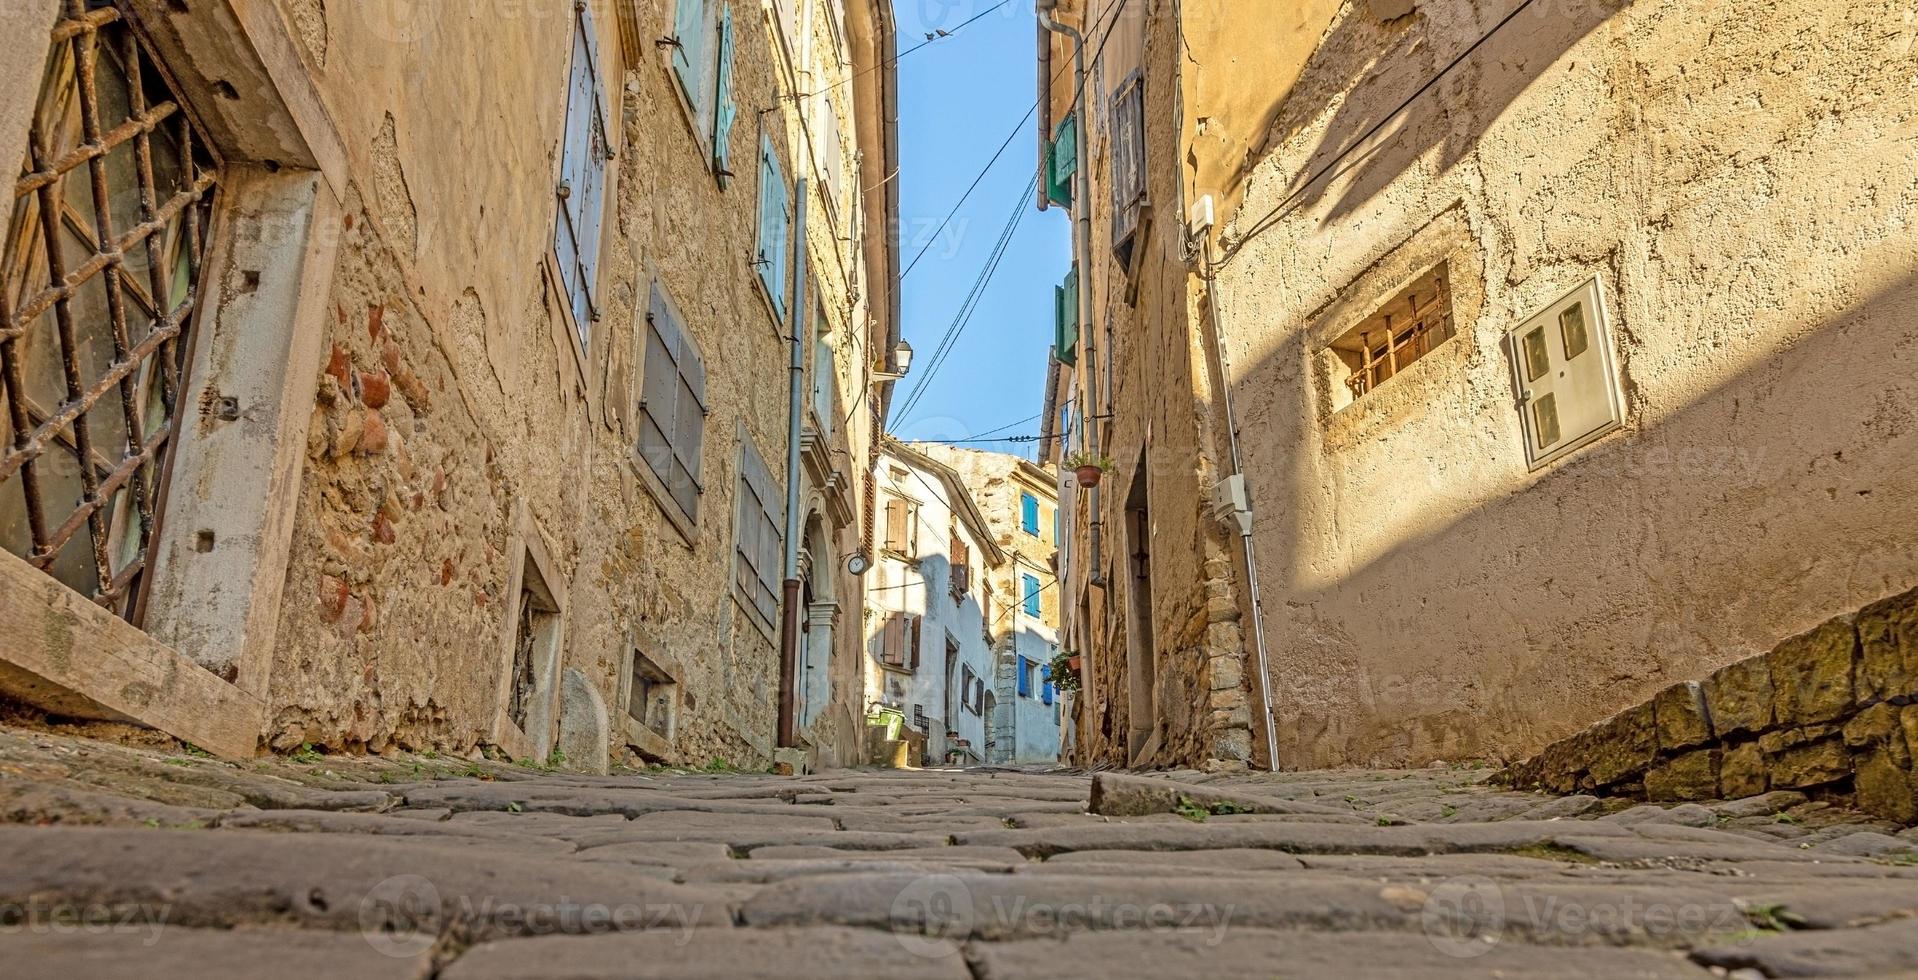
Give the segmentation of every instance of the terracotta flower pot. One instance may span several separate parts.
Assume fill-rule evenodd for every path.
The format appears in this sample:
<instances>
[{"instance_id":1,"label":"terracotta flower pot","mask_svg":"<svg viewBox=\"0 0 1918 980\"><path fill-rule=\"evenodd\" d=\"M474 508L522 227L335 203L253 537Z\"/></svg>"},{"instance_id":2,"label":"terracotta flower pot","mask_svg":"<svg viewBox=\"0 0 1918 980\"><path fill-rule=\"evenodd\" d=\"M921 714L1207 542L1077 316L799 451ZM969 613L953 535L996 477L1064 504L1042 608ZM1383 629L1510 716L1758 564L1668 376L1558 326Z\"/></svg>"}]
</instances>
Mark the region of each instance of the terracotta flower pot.
<instances>
[{"instance_id":1,"label":"terracotta flower pot","mask_svg":"<svg viewBox=\"0 0 1918 980\"><path fill-rule=\"evenodd\" d=\"M1070 670L1076 673L1081 670L1082 660L1082 656L1073 656L1068 659L1068 666Z\"/></svg>"},{"instance_id":2,"label":"terracotta flower pot","mask_svg":"<svg viewBox=\"0 0 1918 980\"><path fill-rule=\"evenodd\" d=\"M1101 481L1103 473L1102 468L1087 465L1078 467L1075 472L1078 482L1083 486L1089 488L1097 487Z\"/></svg>"}]
</instances>

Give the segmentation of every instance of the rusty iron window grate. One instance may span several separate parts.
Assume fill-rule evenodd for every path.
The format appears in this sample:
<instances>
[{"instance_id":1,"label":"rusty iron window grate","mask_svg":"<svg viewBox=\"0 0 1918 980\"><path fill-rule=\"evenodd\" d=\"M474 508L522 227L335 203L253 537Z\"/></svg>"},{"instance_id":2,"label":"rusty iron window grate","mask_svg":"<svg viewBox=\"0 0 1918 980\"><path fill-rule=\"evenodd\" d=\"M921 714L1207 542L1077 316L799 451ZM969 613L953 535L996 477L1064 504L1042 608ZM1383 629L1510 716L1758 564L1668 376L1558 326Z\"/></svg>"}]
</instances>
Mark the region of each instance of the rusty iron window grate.
<instances>
[{"instance_id":1,"label":"rusty iron window grate","mask_svg":"<svg viewBox=\"0 0 1918 980\"><path fill-rule=\"evenodd\" d=\"M137 623L140 587L149 566L168 455L177 433L189 327L197 302L219 162L160 64L149 55L119 6L104 0L64 0L35 107L0 275L0 546L108 609Z\"/></svg>"}]
</instances>

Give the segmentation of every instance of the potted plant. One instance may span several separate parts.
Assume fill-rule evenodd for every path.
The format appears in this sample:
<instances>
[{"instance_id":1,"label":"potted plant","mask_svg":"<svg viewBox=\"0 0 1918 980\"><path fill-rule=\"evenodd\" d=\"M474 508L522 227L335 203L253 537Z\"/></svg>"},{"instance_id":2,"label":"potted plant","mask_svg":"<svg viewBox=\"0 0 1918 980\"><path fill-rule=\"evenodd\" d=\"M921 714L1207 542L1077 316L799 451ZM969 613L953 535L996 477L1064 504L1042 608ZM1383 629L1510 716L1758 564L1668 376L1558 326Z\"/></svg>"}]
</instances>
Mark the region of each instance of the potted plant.
<instances>
[{"instance_id":1,"label":"potted plant","mask_svg":"<svg viewBox=\"0 0 1918 980\"><path fill-rule=\"evenodd\" d=\"M1063 462L1065 467L1073 470L1080 485L1093 489L1099 485L1105 472L1113 468L1114 463L1111 457L1084 452L1074 452L1066 456Z\"/></svg>"},{"instance_id":2,"label":"potted plant","mask_svg":"<svg viewBox=\"0 0 1918 980\"><path fill-rule=\"evenodd\" d=\"M1079 691L1081 687L1081 681L1079 670L1081 659L1078 655L1060 651L1048 664L1049 679L1057 691L1064 693Z\"/></svg>"}]
</instances>

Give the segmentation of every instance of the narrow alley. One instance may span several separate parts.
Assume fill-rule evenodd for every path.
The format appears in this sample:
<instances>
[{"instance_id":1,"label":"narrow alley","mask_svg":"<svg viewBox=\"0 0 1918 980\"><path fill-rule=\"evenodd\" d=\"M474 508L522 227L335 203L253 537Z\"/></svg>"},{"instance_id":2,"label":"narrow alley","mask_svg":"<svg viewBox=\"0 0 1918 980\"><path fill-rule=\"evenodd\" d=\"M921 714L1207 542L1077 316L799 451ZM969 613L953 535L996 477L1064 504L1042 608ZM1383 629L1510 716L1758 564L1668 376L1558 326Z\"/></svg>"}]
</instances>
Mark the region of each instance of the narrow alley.
<instances>
[{"instance_id":1,"label":"narrow alley","mask_svg":"<svg viewBox=\"0 0 1918 980\"><path fill-rule=\"evenodd\" d=\"M797 778L667 769L597 778L443 759L309 758L248 765L38 734L3 733L0 742L0 950L8 978L276 976L373 980L676 977L783 978L839 977L984 978L1065 976L1648 977L1884 975L1918 966L1918 835L1784 791L1733 803L1660 807L1498 790L1484 768L1136 776L1008 767L915 771L845 771Z\"/></svg>"}]
</instances>

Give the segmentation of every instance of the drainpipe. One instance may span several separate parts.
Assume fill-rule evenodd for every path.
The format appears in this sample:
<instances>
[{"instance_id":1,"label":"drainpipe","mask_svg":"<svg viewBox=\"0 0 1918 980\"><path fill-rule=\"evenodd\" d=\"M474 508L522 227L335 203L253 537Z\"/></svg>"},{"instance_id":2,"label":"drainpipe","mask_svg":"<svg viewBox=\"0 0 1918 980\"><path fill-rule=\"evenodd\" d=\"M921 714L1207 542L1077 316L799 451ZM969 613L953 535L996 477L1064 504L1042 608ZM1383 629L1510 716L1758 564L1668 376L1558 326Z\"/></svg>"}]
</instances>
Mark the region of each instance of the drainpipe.
<instances>
[{"instance_id":1,"label":"drainpipe","mask_svg":"<svg viewBox=\"0 0 1918 980\"><path fill-rule=\"evenodd\" d=\"M1039 11L1038 40L1038 97L1037 132L1040 166L1049 170L1050 156L1050 137L1053 126L1050 100L1053 75L1050 32L1047 12L1043 8ZM1037 204L1040 211L1048 211L1050 204L1046 179L1042 172L1037 191Z\"/></svg>"},{"instance_id":2,"label":"drainpipe","mask_svg":"<svg viewBox=\"0 0 1918 980\"><path fill-rule=\"evenodd\" d=\"M1259 572L1250 514L1238 521L1246 564L1249 595L1252 609L1259 692L1270 771L1279 770L1275 721L1270 695L1269 665ZM1222 327L1215 268L1212 260L1209 228L1204 244L1205 282L1209 325L1220 366L1220 392L1228 434L1230 460L1233 476L1244 477L1236 417L1233 407L1229 357Z\"/></svg>"},{"instance_id":3,"label":"drainpipe","mask_svg":"<svg viewBox=\"0 0 1918 980\"><path fill-rule=\"evenodd\" d=\"M1075 255L1079 261L1078 290L1078 330L1088 381L1097 377L1098 349L1090 324L1092 313L1091 290L1092 275L1090 181L1087 138L1088 130L1084 95L1086 76L1084 36L1076 29L1053 20L1050 12L1056 8L1058 0L1038 0L1036 12L1041 29L1067 37L1074 43L1074 90L1077 95L1078 111L1074 114L1078 162L1075 174ZM1096 487L1089 490L1089 576L1096 582L1102 562L1102 491ZM1081 435L1087 451L1096 456L1099 452L1098 433L1092 417L1098 413L1095 401L1087 396L1090 385L1082 383L1076 397L1081 398ZM1040 45L1046 56L1040 103L1050 107L1049 43Z\"/></svg>"},{"instance_id":4,"label":"drainpipe","mask_svg":"<svg viewBox=\"0 0 1918 980\"><path fill-rule=\"evenodd\" d=\"M805 288L808 250L806 243L808 208L808 179L802 176L796 182L793 275L791 287L792 338L789 377L789 410L783 599L781 624L778 737L778 748L789 748L797 746L795 695L800 615L801 584L798 575L800 483L804 361L802 347L806 335L808 306Z\"/></svg>"}]
</instances>

